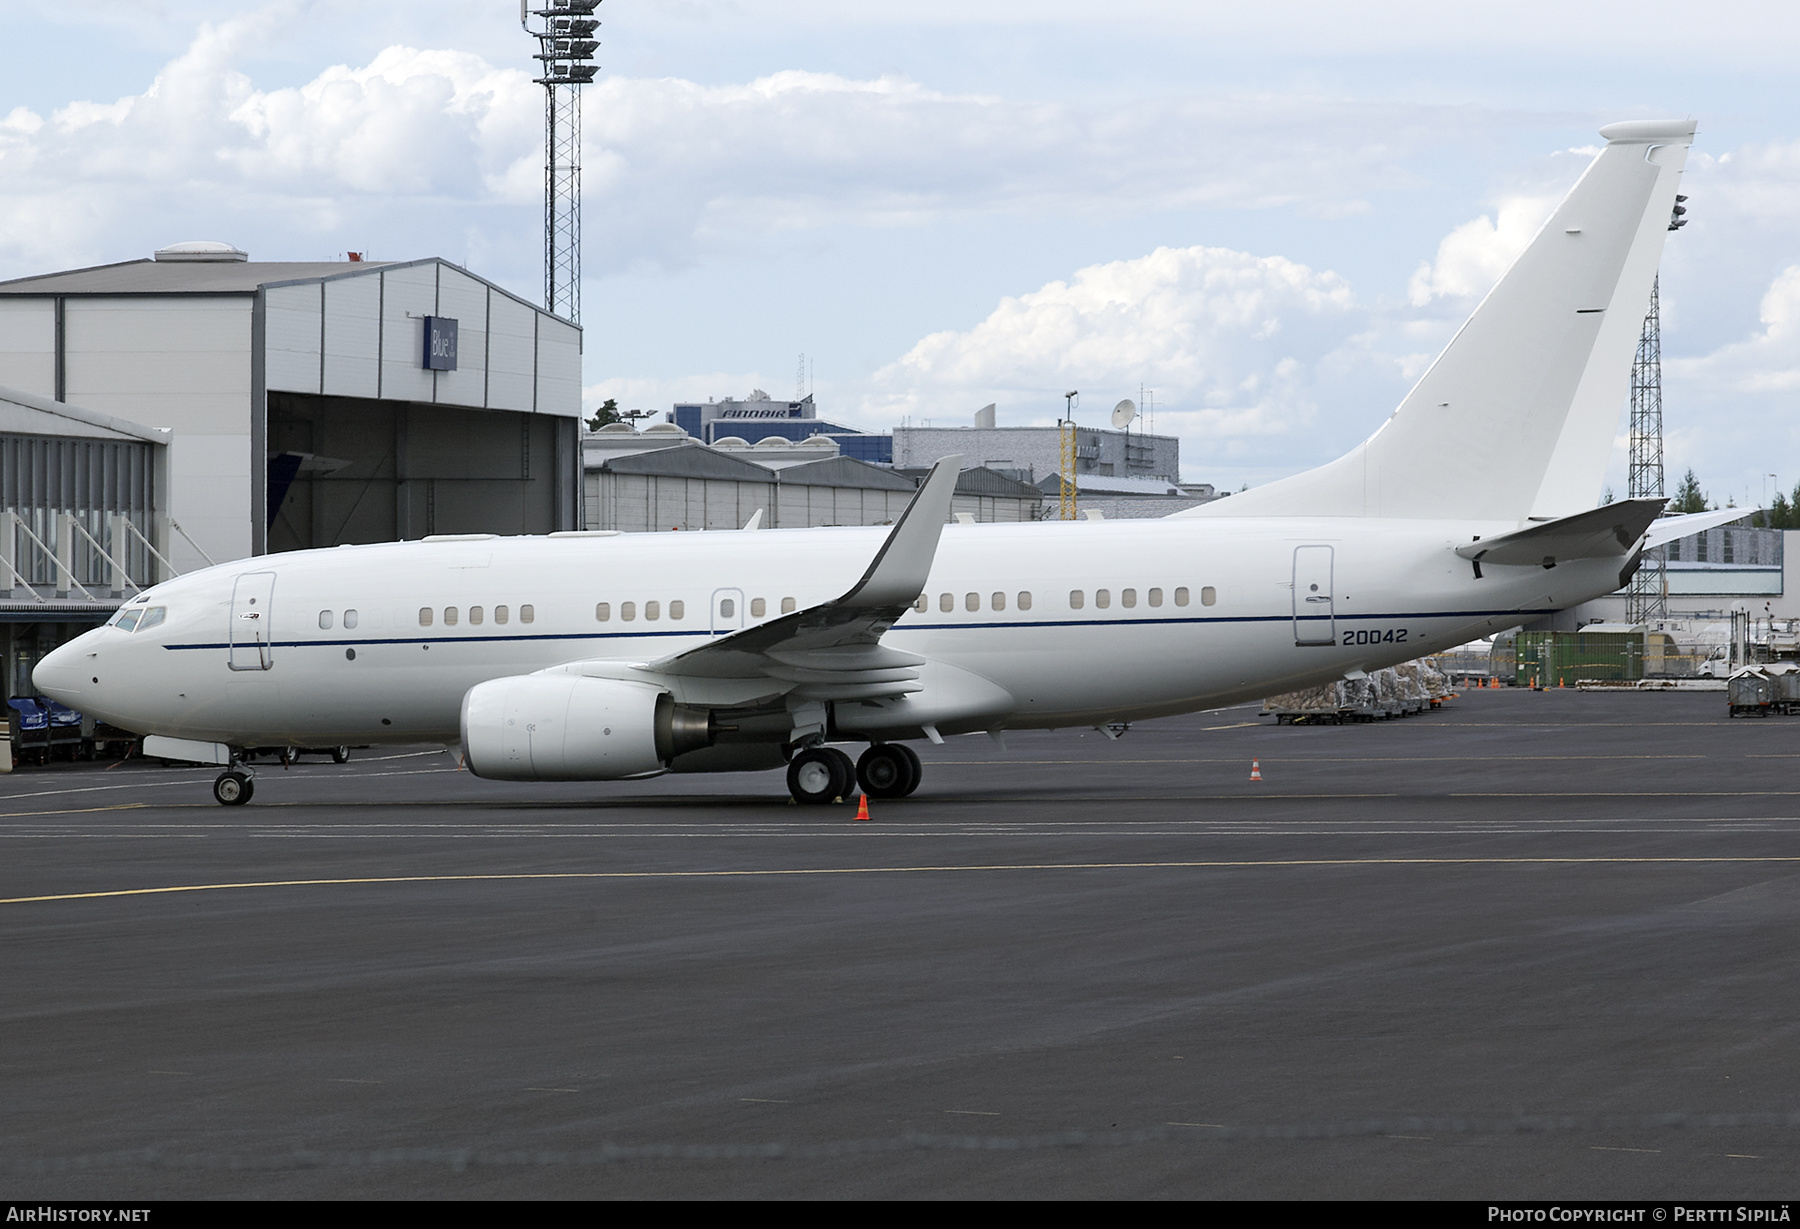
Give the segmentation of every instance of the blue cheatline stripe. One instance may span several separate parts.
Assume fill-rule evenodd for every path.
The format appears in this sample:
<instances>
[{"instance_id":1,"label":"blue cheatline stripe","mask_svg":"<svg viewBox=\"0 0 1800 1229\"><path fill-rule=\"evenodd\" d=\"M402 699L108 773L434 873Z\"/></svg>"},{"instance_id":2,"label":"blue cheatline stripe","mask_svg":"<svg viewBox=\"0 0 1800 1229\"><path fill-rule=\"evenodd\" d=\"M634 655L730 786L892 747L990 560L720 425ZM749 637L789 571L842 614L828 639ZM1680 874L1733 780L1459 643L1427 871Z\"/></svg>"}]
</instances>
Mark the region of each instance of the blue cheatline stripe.
<instances>
[{"instance_id":1,"label":"blue cheatline stripe","mask_svg":"<svg viewBox=\"0 0 1800 1229\"><path fill-rule=\"evenodd\" d=\"M627 639L690 637L732 634L691 631L660 631L557 633L433 637L299 640L271 642L270 648L359 647L378 645L447 644L620 640ZM1192 616L1178 617L897 624L892 632L1136 626L1186 624L1213 624L1292 623L1292 615L1258 616ZM1470 619L1494 617L1529 618L1556 613L1555 608L1386 613L1335 615L1337 623L1409 620ZM224 642L165 644L166 650L224 650L233 647ZM1301 622L1325 622L1325 616L1302 617Z\"/></svg>"}]
</instances>

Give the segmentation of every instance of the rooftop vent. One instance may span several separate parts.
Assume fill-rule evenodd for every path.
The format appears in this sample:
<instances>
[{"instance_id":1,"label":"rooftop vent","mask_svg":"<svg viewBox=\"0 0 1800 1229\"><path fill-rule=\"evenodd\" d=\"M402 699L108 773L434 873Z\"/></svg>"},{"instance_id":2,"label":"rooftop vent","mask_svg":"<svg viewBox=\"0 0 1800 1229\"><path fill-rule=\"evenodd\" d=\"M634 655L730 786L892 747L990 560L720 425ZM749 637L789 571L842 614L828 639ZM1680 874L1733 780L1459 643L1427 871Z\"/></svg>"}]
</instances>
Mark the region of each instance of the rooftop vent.
<instances>
[{"instance_id":1,"label":"rooftop vent","mask_svg":"<svg viewBox=\"0 0 1800 1229\"><path fill-rule=\"evenodd\" d=\"M228 243L217 241L187 241L166 246L155 251L154 260L158 262L245 262L248 258L246 253Z\"/></svg>"}]
</instances>

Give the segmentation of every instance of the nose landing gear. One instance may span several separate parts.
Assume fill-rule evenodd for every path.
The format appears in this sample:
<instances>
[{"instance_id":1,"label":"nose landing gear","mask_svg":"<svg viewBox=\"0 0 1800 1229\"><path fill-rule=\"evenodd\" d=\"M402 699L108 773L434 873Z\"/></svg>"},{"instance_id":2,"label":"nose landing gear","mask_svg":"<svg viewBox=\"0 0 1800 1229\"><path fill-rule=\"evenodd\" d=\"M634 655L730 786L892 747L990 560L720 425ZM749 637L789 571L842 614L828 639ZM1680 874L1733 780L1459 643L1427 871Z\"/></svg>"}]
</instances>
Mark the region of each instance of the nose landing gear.
<instances>
[{"instance_id":1,"label":"nose landing gear","mask_svg":"<svg viewBox=\"0 0 1800 1229\"><path fill-rule=\"evenodd\" d=\"M254 791L254 779L252 774L234 766L216 777L213 787L214 799L221 805L236 806L248 803L252 798Z\"/></svg>"}]
</instances>

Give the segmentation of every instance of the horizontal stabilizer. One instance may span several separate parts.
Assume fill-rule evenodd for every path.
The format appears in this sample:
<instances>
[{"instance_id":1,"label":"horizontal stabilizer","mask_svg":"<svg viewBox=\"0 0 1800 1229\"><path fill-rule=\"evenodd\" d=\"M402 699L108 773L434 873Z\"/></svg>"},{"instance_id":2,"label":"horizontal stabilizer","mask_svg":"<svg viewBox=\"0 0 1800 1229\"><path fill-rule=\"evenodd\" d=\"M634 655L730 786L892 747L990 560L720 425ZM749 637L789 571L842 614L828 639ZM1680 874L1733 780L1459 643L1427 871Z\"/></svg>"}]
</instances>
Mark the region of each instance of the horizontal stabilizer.
<instances>
[{"instance_id":1,"label":"horizontal stabilizer","mask_svg":"<svg viewBox=\"0 0 1800 1229\"><path fill-rule=\"evenodd\" d=\"M1661 497L1621 501L1509 533L1480 539L1458 548L1456 554L1479 564L1549 567L1567 560L1623 557L1632 551L1667 501Z\"/></svg>"},{"instance_id":2,"label":"horizontal stabilizer","mask_svg":"<svg viewBox=\"0 0 1800 1229\"><path fill-rule=\"evenodd\" d=\"M1654 548L1688 536L1743 519L1760 510L1754 509L1729 508L1661 518L1650 527L1645 544L1647 548Z\"/></svg>"}]
</instances>

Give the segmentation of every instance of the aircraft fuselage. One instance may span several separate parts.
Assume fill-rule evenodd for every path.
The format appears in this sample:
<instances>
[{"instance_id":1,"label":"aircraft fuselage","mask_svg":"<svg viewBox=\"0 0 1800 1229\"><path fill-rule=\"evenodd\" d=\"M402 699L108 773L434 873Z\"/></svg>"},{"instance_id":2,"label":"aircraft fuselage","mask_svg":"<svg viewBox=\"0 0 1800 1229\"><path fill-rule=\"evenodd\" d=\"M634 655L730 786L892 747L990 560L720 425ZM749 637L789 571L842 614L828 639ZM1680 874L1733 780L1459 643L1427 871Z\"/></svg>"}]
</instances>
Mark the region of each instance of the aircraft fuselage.
<instances>
[{"instance_id":1,"label":"aircraft fuselage","mask_svg":"<svg viewBox=\"0 0 1800 1229\"><path fill-rule=\"evenodd\" d=\"M130 605L167 613L142 631L103 626L54 652L35 674L41 689L60 701L133 731L243 746L456 741L462 697L478 683L578 662L601 669L651 662L844 592L888 534L881 527L739 532L461 539L344 547L242 560L165 582ZM1341 518L1186 519L948 526L919 603L890 629L883 643L982 678L1011 698L943 722L943 731L1084 725L1200 710L1395 664L1618 588L1620 560L1575 560L1550 568L1488 566L1481 577L1453 549L1518 525ZM676 700L710 702L678 682ZM742 696L774 685L739 683Z\"/></svg>"}]
</instances>

